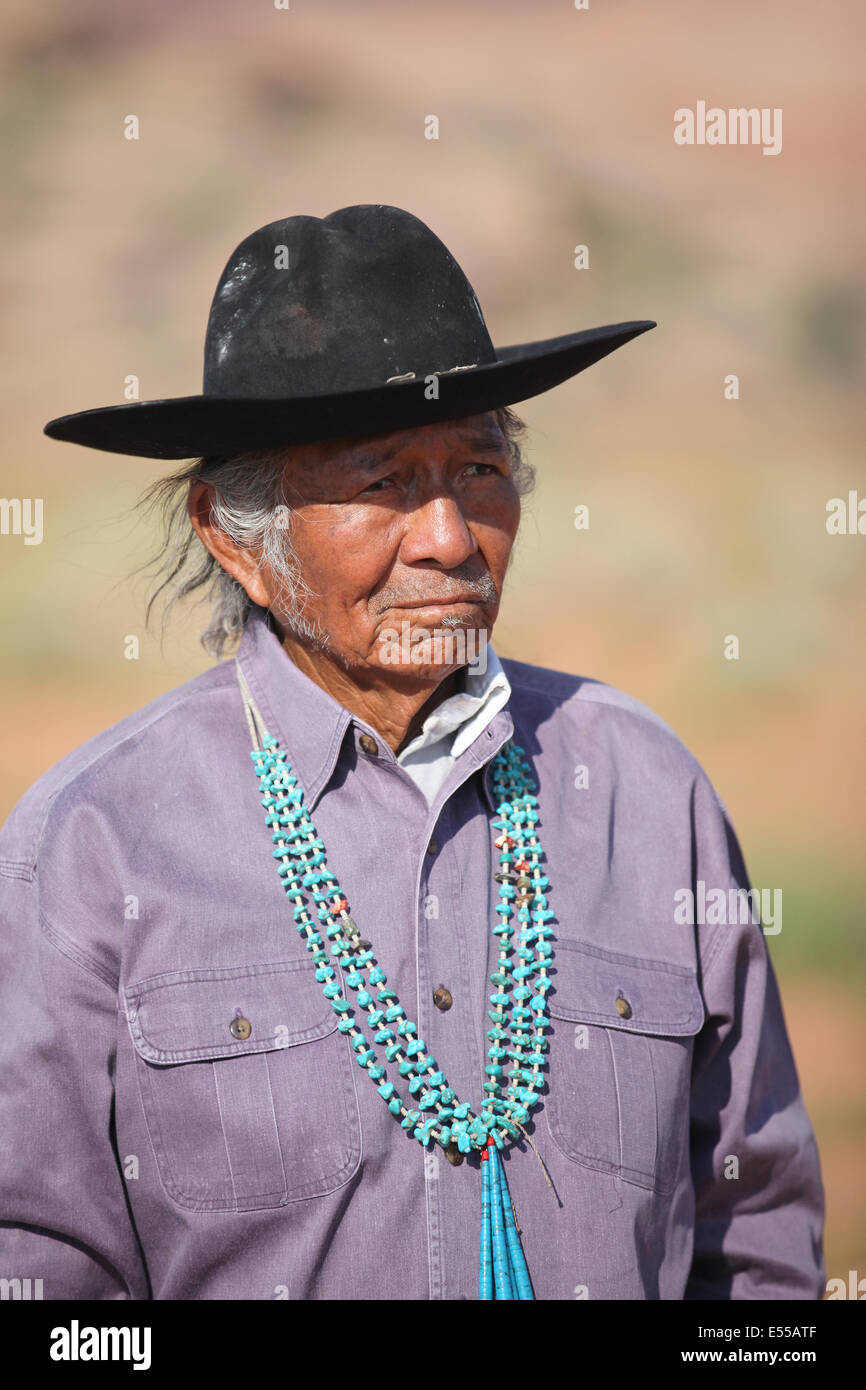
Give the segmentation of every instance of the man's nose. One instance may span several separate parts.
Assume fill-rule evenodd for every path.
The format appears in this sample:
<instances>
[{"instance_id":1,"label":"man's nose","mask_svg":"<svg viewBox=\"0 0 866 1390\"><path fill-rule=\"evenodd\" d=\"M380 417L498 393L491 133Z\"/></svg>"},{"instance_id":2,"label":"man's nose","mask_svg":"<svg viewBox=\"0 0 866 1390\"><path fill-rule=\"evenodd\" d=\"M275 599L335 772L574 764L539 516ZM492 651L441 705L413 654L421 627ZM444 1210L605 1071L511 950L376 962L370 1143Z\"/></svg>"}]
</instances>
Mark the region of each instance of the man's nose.
<instances>
[{"instance_id":1,"label":"man's nose","mask_svg":"<svg viewBox=\"0 0 866 1390\"><path fill-rule=\"evenodd\" d=\"M479 548L456 499L445 495L439 495L429 499L410 513L407 527L401 547L401 558L405 564L433 562L445 569L451 569L462 563Z\"/></svg>"}]
</instances>

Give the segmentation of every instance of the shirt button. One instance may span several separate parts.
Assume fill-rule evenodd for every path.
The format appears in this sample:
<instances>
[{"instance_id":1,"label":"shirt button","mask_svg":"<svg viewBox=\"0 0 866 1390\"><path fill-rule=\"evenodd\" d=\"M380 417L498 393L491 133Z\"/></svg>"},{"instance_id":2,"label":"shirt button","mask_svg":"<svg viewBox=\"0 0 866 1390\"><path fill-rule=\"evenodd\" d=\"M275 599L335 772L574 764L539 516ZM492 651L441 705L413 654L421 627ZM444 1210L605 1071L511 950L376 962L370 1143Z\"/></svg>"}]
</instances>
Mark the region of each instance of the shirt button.
<instances>
[{"instance_id":1,"label":"shirt button","mask_svg":"<svg viewBox=\"0 0 866 1390\"><path fill-rule=\"evenodd\" d=\"M364 752L373 755L378 754L378 746L376 740L370 735L365 733L360 735L359 742L360 746Z\"/></svg>"},{"instance_id":2,"label":"shirt button","mask_svg":"<svg viewBox=\"0 0 866 1390\"><path fill-rule=\"evenodd\" d=\"M438 842L434 836L429 842L426 851L430 855L438 854L439 846Z\"/></svg>"},{"instance_id":3,"label":"shirt button","mask_svg":"<svg viewBox=\"0 0 866 1390\"><path fill-rule=\"evenodd\" d=\"M464 1160L464 1154L457 1148L456 1144L448 1144L444 1150L445 1156L449 1163L455 1166L459 1166Z\"/></svg>"},{"instance_id":4,"label":"shirt button","mask_svg":"<svg viewBox=\"0 0 866 1390\"><path fill-rule=\"evenodd\" d=\"M627 1019L632 1016L632 1009L628 1000L621 996L617 996L615 1006L618 1014L623 1018Z\"/></svg>"},{"instance_id":5,"label":"shirt button","mask_svg":"<svg viewBox=\"0 0 866 1390\"><path fill-rule=\"evenodd\" d=\"M453 997L450 991L444 986L438 986L433 993L433 1000L436 1007L442 1011L446 1011L450 1009L453 1003Z\"/></svg>"},{"instance_id":6,"label":"shirt button","mask_svg":"<svg viewBox=\"0 0 866 1390\"><path fill-rule=\"evenodd\" d=\"M252 1031L250 1021L243 1017L235 1017L230 1024L230 1032L236 1038L242 1040L248 1039Z\"/></svg>"}]
</instances>

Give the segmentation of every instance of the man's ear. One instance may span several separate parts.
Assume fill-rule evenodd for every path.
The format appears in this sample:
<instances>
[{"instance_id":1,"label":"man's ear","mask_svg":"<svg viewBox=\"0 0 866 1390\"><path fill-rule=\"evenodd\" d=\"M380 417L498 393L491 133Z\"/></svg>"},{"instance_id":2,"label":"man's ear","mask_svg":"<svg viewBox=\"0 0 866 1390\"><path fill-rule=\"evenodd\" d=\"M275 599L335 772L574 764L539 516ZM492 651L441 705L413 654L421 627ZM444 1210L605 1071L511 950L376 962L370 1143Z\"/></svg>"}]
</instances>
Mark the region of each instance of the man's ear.
<instances>
[{"instance_id":1,"label":"man's ear","mask_svg":"<svg viewBox=\"0 0 866 1390\"><path fill-rule=\"evenodd\" d=\"M187 508L191 523L202 543L224 570L237 580L254 603L263 607L270 607L271 597L265 576L259 567L255 556L236 545L226 533L213 522L212 507L214 491L212 484L200 480L191 484L187 504Z\"/></svg>"}]
</instances>

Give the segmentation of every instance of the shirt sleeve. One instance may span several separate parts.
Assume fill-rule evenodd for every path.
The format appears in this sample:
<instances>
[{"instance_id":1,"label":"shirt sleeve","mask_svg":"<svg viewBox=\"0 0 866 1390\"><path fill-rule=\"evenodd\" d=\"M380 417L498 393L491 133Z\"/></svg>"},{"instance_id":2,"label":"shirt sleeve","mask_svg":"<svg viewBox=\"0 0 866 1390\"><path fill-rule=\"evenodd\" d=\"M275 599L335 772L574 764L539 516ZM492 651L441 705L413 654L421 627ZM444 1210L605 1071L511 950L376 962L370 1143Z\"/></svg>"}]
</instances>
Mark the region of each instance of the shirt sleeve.
<instances>
[{"instance_id":1,"label":"shirt sleeve","mask_svg":"<svg viewBox=\"0 0 866 1390\"><path fill-rule=\"evenodd\" d=\"M103 963L88 958L80 946L40 915L38 885L25 865L0 864L0 1235L0 1279L9 1280L10 1297L109 1300L150 1298L146 1271L128 1207L122 1168L115 1144L113 1117L117 990Z\"/></svg>"},{"instance_id":2,"label":"shirt sleeve","mask_svg":"<svg viewBox=\"0 0 866 1390\"><path fill-rule=\"evenodd\" d=\"M696 796L697 876L709 887L724 887L728 900L725 923L696 926L702 969L702 986L706 1015L693 1058L690 1126L692 1175L696 1201L693 1260L684 1298L721 1300L822 1299L826 1287L823 1250L824 1194L815 1135L804 1105L763 925L731 911L730 889L751 889L736 833L709 782Z\"/></svg>"}]
</instances>

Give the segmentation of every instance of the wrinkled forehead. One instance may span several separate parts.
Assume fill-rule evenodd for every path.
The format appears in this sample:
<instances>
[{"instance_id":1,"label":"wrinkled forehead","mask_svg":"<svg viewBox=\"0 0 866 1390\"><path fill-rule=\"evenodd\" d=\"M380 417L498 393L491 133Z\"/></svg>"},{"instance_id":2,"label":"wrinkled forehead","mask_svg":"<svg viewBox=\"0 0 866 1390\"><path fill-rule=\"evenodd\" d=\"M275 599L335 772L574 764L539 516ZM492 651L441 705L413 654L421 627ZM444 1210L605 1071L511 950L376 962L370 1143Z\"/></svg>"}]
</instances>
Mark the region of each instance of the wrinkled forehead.
<instances>
[{"instance_id":1,"label":"wrinkled forehead","mask_svg":"<svg viewBox=\"0 0 866 1390\"><path fill-rule=\"evenodd\" d=\"M466 455L502 455L508 453L508 442L493 411L483 414L370 436L344 438L293 447L285 451L286 463L305 473L309 468L317 471L343 468L365 472L402 458L439 457L450 452Z\"/></svg>"}]
</instances>

